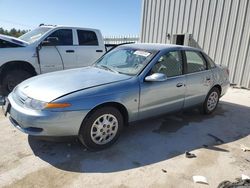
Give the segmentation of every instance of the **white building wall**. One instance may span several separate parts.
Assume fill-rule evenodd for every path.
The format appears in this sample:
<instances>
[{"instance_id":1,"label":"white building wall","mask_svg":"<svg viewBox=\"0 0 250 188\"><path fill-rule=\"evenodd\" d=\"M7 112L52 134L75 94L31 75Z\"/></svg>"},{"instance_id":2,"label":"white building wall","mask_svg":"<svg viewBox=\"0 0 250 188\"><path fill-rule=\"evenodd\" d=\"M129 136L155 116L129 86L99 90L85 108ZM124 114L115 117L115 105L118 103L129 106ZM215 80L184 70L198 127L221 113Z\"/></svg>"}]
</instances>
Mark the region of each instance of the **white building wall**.
<instances>
[{"instance_id":1,"label":"white building wall","mask_svg":"<svg viewBox=\"0 0 250 188\"><path fill-rule=\"evenodd\" d=\"M173 43L173 35L178 34L191 34L193 39L197 42L197 45L201 48L218 64L227 65L230 71L230 82L242 87L250 88L250 0L143 0L142 11L141 42L160 43Z\"/></svg>"}]
</instances>

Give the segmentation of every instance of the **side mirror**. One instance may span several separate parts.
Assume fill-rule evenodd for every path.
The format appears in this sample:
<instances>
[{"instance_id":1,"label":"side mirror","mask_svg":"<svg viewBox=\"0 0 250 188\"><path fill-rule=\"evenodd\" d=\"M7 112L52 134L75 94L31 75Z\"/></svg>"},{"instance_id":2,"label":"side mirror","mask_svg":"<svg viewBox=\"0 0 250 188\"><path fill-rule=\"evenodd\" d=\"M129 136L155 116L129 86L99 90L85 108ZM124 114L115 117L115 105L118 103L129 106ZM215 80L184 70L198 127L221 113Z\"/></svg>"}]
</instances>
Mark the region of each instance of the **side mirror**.
<instances>
[{"instance_id":1,"label":"side mirror","mask_svg":"<svg viewBox=\"0 0 250 188\"><path fill-rule=\"evenodd\" d=\"M159 82L166 81L167 80L167 76L165 74L161 73L155 73L149 76L145 77L145 81L150 82Z\"/></svg>"},{"instance_id":2,"label":"side mirror","mask_svg":"<svg viewBox=\"0 0 250 188\"><path fill-rule=\"evenodd\" d=\"M58 43L59 39L56 37L48 37L46 40L42 41L41 45L42 43L42 46L54 46L58 45Z\"/></svg>"}]
</instances>

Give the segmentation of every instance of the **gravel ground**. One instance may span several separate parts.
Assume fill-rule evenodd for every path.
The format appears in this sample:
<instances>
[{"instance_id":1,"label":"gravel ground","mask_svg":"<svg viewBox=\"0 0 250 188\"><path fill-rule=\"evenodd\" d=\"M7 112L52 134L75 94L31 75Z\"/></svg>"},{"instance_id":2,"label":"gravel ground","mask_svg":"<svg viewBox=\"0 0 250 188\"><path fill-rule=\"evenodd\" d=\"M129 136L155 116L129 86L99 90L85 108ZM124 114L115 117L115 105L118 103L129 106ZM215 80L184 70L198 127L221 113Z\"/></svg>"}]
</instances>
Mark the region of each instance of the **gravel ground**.
<instances>
[{"instance_id":1,"label":"gravel ground","mask_svg":"<svg viewBox=\"0 0 250 188\"><path fill-rule=\"evenodd\" d=\"M250 146L250 90L230 89L226 95L222 98L217 110L214 114L207 116L201 115L196 109L173 115L166 115L162 117L139 122L127 127L117 143L108 149L98 152L89 152L78 142L76 138L62 138L44 139L32 137L22 133L15 129L5 117L0 112L0 187L98 187L118 187L122 188L129 187L153 187L216 187L221 181L226 180L233 181L242 174L250 175L250 151L242 152L241 145ZM201 175L206 177L208 181L208 185L194 183L192 179L193 175ZM196 158L185 158L184 151L189 151L197 156Z\"/></svg>"}]
</instances>

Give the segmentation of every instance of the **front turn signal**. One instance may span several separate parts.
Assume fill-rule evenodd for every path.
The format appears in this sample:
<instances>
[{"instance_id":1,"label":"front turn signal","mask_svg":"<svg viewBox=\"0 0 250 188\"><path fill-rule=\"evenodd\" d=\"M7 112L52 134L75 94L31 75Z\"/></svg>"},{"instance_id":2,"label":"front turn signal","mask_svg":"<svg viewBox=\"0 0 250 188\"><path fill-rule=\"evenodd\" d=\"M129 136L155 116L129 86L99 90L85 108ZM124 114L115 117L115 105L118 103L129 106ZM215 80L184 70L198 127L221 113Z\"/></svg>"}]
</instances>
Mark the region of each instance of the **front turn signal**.
<instances>
[{"instance_id":1,"label":"front turn signal","mask_svg":"<svg viewBox=\"0 0 250 188\"><path fill-rule=\"evenodd\" d=\"M47 103L45 107L46 108L50 108L48 109L55 108L65 108L71 106L71 104L67 103Z\"/></svg>"}]
</instances>

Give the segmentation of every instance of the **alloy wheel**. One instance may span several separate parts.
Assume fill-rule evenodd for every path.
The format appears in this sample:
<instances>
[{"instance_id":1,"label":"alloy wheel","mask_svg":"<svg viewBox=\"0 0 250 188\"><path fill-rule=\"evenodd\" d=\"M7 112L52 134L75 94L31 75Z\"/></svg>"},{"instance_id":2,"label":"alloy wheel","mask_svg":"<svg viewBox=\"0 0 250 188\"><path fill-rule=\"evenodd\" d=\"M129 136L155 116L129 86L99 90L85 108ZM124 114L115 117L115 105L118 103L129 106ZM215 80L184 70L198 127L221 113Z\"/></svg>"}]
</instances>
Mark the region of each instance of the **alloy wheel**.
<instances>
[{"instance_id":1,"label":"alloy wheel","mask_svg":"<svg viewBox=\"0 0 250 188\"><path fill-rule=\"evenodd\" d=\"M213 91L213 93L212 91L208 98L207 103L207 109L210 111L214 110L218 102L219 97L217 92Z\"/></svg>"},{"instance_id":2,"label":"alloy wheel","mask_svg":"<svg viewBox=\"0 0 250 188\"><path fill-rule=\"evenodd\" d=\"M114 115L110 114L105 114L100 116L93 122L91 129L91 138L93 142L99 145L101 145L105 144L109 142L116 136L118 129L118 121L116 117Z\"/></svg>"}]
</instances>

